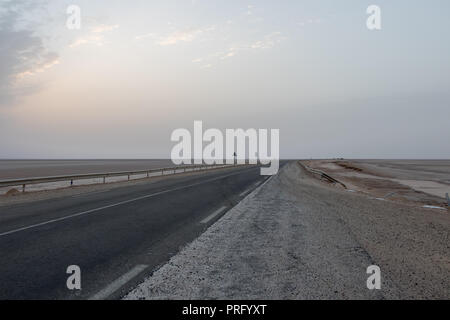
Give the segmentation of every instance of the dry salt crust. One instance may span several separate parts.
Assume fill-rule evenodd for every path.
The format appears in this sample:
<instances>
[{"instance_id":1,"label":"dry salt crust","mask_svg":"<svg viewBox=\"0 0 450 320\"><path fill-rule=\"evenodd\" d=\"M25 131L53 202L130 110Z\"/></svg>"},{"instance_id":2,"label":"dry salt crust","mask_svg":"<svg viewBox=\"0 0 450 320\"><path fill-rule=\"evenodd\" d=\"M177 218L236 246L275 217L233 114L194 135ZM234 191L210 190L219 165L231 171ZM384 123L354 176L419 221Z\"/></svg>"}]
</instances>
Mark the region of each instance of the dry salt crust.
<instances>
[{"instance_id":1,"label":"dry salt crust","mask_svg":"<svg viewBox=\"0 0 450 320\"><path fill-rule=\"evenodd\" d=\"M313 161L308 161L308 165L326 171L334 177L345 183L348 188L360 192L371 194L377 197L383 196L390 193L392 198L403 201L410 202L416 202L417 205L424 204L442 208L447 203L446 198L446 193L450 194L450 160L354 160L344 161L355 165L364 171L358 172L342 168L330 160L315 160Z\"/></svg>"},{"instance_id":2,"label":"dry salt crust","mask_svg":"<svg viewBox=\"0 0 450 320\"><path fill-rule=\"evenodd\" d=\"M449 240L450 220L447 212L418 208L413 208L396 203L371 199L366 196L331 187L310 177L295 162L291 162L265 184L252 193L194 241L127 295L123 299L375 299L450 298L450 255ZM382 273L382 290L368 290L366 285L367 277L367 267L374 264L380 266Z\"/></svg>"}]
</instances>

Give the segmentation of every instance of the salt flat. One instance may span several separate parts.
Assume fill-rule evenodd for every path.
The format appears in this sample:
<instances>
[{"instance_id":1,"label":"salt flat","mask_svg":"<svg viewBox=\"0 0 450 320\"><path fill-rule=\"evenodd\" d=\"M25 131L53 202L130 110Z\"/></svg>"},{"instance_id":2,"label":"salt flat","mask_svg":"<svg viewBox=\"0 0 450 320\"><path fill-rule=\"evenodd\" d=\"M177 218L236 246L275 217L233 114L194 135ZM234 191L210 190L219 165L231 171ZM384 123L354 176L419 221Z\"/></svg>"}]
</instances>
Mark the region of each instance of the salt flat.
<instances>
[{"instance_id":1,"label":"salt flat","mask_svg":"<svg viewBox=\"0 0 450 320\"><path fill-rule=\"evenodd\" d=\"M353 163L361 165L369 169L379 172L383 175L402 180L427 180L450 184L450 160L352 160Z\"/></svg>"},{"instance_id":2,"label":"salt flat","mask_svg":"<svg viewBox=\"0 0 450 320\"><path fill-rule=\"evenodd\" d=\"M360 160L347 159L343 160L313 160L305 161L306 164L312 167L326 172L346 184L349 189L355 190L371 194L380 198L388 197L397 200L446 207L446 202L445 197L446 193L450 193L450 160Z\"/></svg>"},{"instance_id":3,"label":"salt flat","mask_svg":"<svg viewBox=\"0 0 450 320\"><path fill-rule=\"evenodd\" d=\"M50 176L77 174L83 174L105 172L143 170L161 167L169 167L174 165L170 159L135 159L127 160L117 159L105 160L101 159L97 160L92 160L0 160L0 180Z\"/></svg>"}]
</instances>

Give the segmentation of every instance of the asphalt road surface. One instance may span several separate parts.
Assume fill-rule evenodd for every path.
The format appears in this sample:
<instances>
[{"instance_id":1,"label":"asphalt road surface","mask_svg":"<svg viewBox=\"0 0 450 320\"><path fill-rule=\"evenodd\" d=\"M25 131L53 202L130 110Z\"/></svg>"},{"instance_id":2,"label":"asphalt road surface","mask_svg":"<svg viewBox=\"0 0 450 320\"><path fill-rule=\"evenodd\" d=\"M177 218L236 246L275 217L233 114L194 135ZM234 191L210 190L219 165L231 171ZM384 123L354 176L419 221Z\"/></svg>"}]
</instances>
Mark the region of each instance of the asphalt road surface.
<instances>
[{"instance_id":1,"label":"asphalt road surface","mask_svg":"<svg viewBox=\"0 0 450 320\"><path fill-rule=\"evenodd\" d=\"M198 174L181 175L161 180L115 188L105 191L4 206L0 207L0 299L111 299L120 298L187 244L197 237L226 212L267 178L260 175L259 168L246 166L211 171ZM66 283L69 276L66 272L69 265L78 265L81 270L81 290L68 290Z\"/></svg>"}]
</instances>

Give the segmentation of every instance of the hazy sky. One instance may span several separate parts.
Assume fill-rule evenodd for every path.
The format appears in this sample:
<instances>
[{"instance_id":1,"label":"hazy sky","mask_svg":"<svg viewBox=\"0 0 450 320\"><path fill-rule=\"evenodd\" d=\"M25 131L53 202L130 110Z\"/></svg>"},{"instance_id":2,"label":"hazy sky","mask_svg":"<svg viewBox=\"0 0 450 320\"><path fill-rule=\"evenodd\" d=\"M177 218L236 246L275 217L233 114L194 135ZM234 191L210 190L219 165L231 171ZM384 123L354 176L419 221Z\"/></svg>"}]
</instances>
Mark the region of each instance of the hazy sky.
<instances>
[{"instance_id":1,"label":"hazy sky","mask_svg":"<svg viewBox=\"0 0 450 320\"><path fill-rule=\"evenodd\" d=\"M203 120L205 128L280 128L281 157L298 158L347 157L370 158L450 158L450 1L373 0L247 1L217 0L154 1L58 0L50 1L0 0L0 158L168 158L173 144L169 134L178 127L192 129L194 120ZM366 26L366 9L371 3L381 7L382 31L369 31ZM81 9L81 30L69 30L66 26L68 5L78 5Z\"/></svg>"}]
</instances>

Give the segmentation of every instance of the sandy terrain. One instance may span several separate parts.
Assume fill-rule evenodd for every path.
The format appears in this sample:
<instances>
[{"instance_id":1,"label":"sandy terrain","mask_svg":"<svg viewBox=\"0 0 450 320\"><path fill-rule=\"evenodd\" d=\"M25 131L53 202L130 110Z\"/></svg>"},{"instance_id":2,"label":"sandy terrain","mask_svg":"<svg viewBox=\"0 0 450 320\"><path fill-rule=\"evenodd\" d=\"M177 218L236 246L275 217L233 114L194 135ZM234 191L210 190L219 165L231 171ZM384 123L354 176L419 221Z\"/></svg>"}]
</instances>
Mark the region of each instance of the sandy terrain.
<instances>
[{"instance_id":1,"label":"sandy terrain","mask_svg":"<svg viewBox=\"0 0 450 320\"><path fill-rule=\"evenodd\" d=\"M445 195L450 192L450 160L309 160L302 162L310 167L323 171L347 185L348 188L359 192L367 193L379 198L431 206L448 207Z\"/></svg>"},{"instance_id":2,"label":"sandy terrain","mask_svg":"<svg viewBox=\"0 0 450 320\"><path fill-rule=\"evenodd\" d=\"M351 193L313 178L295 162L291 162L265 184L259 188L228 212L197 239L185 248L129 294L124 299L400 299L426 299L450 298L450 252L449 241L450 219L447 212L413 207L389 201L378 201L360 193ZM380 267L382 275L382 290L371 291L366 288L367 267L374 264Z\"/></svg>"}]
</instances>

